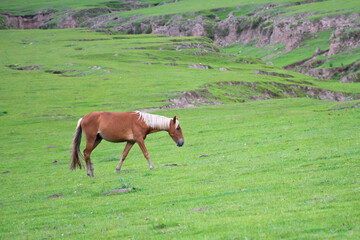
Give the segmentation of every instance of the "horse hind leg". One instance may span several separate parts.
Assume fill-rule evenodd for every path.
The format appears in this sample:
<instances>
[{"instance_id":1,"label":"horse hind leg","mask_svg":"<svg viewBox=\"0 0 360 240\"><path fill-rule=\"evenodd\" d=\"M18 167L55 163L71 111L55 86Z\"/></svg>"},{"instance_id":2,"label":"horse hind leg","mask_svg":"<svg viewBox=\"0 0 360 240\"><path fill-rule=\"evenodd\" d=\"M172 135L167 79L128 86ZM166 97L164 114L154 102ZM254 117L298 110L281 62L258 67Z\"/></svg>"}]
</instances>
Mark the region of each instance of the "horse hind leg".
<instances>
[{"instance_id":1,"label":"horse hind leg","mask_svg":"<svg viewBox=\"0 0 360 240\"><path fill-rule=\"evenodd\" d=\"M99 134L95 137L87 137L86 142L86 147L84 151L84 156L86 164L87 170L87 175L90 177L94 177L94 170L93 165L90 158L91 153L101 141L102 139Z\"/></svg>"}]
</instances>

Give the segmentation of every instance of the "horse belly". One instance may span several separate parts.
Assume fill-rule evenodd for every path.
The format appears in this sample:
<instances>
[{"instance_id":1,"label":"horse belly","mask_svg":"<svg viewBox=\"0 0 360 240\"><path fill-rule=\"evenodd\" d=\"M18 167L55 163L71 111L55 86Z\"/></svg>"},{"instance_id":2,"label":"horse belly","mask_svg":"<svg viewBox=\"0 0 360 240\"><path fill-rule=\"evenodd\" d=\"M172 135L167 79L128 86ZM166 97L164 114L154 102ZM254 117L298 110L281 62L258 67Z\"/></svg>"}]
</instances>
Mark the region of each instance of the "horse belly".
<instances>
[{"instance_id":1,"label":"horse belly","mask_svg":"<svg viewBox=\"0 0 360 240\"><path fill-rule=\"evenodd\" d=\"M100 115L98 129L98 134L104 139L111 142L115 142L134 141L134 134L133 123L135 115L130 113L118 113L102 112Z\"/></svg>"},{"instance_id":2,"label":"horse belly","mask_svg":"<svg viewBox=\"0 0 360 240\"><path fill-rule=\"evenodd\" d=\"M130 129L125 131L120 129L116 130L115 129L111 130L103 129L99 129L98 134L104 139L110 142L119 142L130 141L134 141L134 137L132 132Z\"/></svg>"}]
</instances>

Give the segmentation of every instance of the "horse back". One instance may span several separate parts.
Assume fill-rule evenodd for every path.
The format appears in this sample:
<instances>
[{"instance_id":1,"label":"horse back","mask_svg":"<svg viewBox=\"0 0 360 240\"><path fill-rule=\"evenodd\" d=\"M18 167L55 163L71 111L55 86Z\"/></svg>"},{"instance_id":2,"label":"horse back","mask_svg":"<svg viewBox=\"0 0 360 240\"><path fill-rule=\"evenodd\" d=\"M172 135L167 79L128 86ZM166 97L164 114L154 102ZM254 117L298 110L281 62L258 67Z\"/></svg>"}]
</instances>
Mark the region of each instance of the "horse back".
<instances>
[{"instance_id":1,"label":"horse back","mask_svg":"<svg viewBox=\"0 0 360 240\"><path fill-rule=\"evenodd\" d=\"M137 137L141 137L146 131L142 123L138 120L139 116L134 112L117 113L115 112L92 112L84 116L81 124L84 132L93 135L99 135L106 140L112 142L135 141Z\"/></svg>"}]
</instances>

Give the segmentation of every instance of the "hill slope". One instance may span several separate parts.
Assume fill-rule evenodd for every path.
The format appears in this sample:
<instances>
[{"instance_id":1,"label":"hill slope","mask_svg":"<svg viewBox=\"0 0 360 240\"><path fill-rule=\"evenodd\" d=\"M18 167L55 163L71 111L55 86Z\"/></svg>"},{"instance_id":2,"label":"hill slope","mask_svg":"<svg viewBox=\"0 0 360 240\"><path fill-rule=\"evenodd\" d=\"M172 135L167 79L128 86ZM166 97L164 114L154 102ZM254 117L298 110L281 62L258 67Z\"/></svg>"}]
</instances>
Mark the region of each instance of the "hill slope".
<instances>
[{"instance_id":1,"label":"hill slope","mask_svg":"<svg viewBox=\"0 0 360 240\"><path fill-rule=\"evenodd\" d=\"M223 1L121 1L101 2L95 1L87 3L79 2L75 3L59 2L50 6L38 1L29 3L21 9L4 1L0 8L18 14L25 13L33 15L22 16L5 13L2 23L3 28L11 27L26 28L63 28L86 27L111 33L115 31L130 34L151 33L172 36L206 36L212 39L218 46L230 46L225 50L231 53L257 57L259 51L263 60L319 78L340 80L344 82L354 82L359 81L359 70L360 24L359 20L360 7L356 0L347 1L346 6L339 0L317 1L303 1L283 0L269 1L263 0L238 2L233 0ZM351 54L351 61L347 56Z\"/></svg>"}]
</instances>

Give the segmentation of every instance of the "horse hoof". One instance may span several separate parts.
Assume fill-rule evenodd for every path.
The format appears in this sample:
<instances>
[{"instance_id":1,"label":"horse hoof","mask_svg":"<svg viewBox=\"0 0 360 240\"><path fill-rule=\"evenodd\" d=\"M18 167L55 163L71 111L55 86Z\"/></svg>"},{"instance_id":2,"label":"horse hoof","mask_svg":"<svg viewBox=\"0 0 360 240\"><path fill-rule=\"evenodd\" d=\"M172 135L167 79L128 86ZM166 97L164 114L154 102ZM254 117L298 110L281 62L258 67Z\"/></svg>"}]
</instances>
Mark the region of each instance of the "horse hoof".
<instances>
[{"instance_id":1,"label":"horse hoof","mask_svg":"<svg viewBox=\"0 0 360 240\"><path fill-rule=\"evenodd\" d=\"M154 169L154 166L150 166L150 170Z\"/></svg>"},{"instance_id":2,"label":"horse hoof","mask_svg":"<svg viewBox=\"0 0 360 240\"><path fill-rule=\"evenodd\" d=\"M117 174L120 174L120 169L116 169Z\"/></svg>"}]
</instances>

